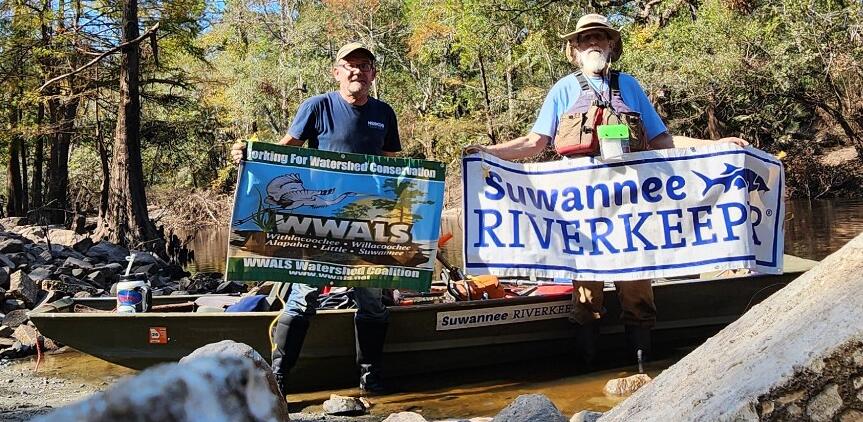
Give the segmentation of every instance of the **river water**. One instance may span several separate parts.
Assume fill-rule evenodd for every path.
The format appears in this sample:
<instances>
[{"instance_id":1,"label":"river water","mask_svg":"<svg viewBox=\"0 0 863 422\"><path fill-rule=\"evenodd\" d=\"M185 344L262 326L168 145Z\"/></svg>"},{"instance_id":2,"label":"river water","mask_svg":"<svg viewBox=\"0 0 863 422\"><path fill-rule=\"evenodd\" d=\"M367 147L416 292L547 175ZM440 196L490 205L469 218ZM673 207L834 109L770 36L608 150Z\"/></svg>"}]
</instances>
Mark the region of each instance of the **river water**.
<instances>
[{"instance_id":1,"label":"river water","mask_svg":"<svg viewBox=\"0 0 863 422\"><path fill-rule=\"evenodd\" d=\"M399 380L399 393L373 399L372 414L383 415L400 411L416 411L431 419L455 417L492 416L521 394L542 393L549 397L566 416L583 409L606 411L622 399L603 395L602 388L608 379L636 374L635 367L612 368L583 375L574 373L566 361L523 364L469 371L440 373L416 379ZM789 201L785 229L785 252L805 258L819 260L835 251L863 231L863 201L837 200L817 201ZM228 235L226 230L201 231L192 244L196 259L190 271L224 271ZM293 411L320 411L320 404L332 394L357 395L358 390L328 391L291 395L289 399ZM677 361L697 344L668 352L663 360L651 363L645 370L653 377ZM126 369L107 364L99 369L106 378L130 372ZM52 359L58 364L69 365L69 360L84 359L76 353L69 353L63 358Z\"/></svg>"}]
</instances>

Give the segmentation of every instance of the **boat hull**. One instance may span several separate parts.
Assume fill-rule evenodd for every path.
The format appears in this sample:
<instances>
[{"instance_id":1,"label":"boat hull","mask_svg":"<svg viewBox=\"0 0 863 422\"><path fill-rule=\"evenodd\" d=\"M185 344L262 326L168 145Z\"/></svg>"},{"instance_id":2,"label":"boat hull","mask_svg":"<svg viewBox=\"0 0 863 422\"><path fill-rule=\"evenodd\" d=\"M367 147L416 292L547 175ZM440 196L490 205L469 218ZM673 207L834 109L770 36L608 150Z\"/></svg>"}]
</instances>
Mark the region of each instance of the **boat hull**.
<instances>
[{"instance_id":1,"label":"boat hull","mask_svg":"<svg viewBox=\"0 0 863 422\"><path fill-rule=\"evenodd\" d=\"M565 317L570 294L440 304L392 307L384 359L386 376L401 376L514 362L568 354L575 349L573 325ZM32 311L29 316L42 334L81 351L126 367L141 369L160 363L176 361L201 346L227 339L248 344L266 358L270 356L269 328L279 312L247 313L73 313L71 307L58 308L49 306ZM710 336L743 314L748 309L802 274L801 270L784 274L655 283L654 292L659 314L653 337L657 346L690 343ZM353 310L321 310L313 319L298 362L291 375L304 390L350 386L356 382ZM601 323L600 351L623 350L623 327L619 319L620 310L613 287L607 286L605 303L608 311ZM491 319L487 325L456 329L442 324L443 316L470 321L467 315ZM76 303L111 310L113 299L76 299ZM154 297L156 305L188 300L185 296ZM512 322L513 315L534 315L521 322ZM493 315L508 313L510 319L495 321Z\"/></svg>"}]
</instances>

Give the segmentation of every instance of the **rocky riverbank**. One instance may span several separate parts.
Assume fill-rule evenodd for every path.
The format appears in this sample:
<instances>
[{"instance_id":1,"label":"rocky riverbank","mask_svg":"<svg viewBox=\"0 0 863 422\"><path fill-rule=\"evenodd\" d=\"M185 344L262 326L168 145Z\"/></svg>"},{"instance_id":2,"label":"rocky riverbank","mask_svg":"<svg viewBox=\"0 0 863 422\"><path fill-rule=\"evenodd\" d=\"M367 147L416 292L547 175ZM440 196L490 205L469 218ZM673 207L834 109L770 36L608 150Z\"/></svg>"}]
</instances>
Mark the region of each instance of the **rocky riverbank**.
<instances>
[{"instance_id":1,"label":"rocky riverbank","mask_svg":"<svg viewBox=\"0 0 863 422\"><path fill-rule=\"evenodd\" d=\"M176 263L171 263L150 252L131 250L105 241L95 242L90 238L62 228L46 228L32 225L24 218L0 218L0 358L18 358L34 354L38 350L47 352L62 346L40 335L28 320L27 312L41 304L51 302L64 297L102 297L115 296L117 283L126 271L148 280L154 296L167 295L211 293L234 293L246 291L247 286L238 283L224 282L220 273L199 273L192 276ZM134 261L130 267L127 257L134 253Z\"/></svg>"},{"instance_id":2,"label":"rocky riverbank","mask_svg":"<svg viewBox=\"0 0 863 422\"><path fill-rule=\"evenodd\" d=\"M39 372L34 372L32 359L0 365L0 382L14 376L16 388L10 390L0 383L0 420L23 421L35 417L39 420L116 420L121 419L176 421L199 420L287 420L285 407L275 393L275 381L266 362L248 346L229 340L200 348L176 364L162 364L133 375L120 378L124 373L113 373L118 377L100 382L81 378L75 381L51 376L56 370L68 374L69 368L47 365ZM540 394L526 394L516 397L494 415L469 418L427 419L410 403L402 403L401 410L396 409L368 414L365 409L348 409L350 402L363 402L374 407L381 398L372 397L360 400L347 397L332 397L320 406L305 407L306 412L290 413L290 420L313 422L362 421L403 421L420 422L428 420L478 422L501 421L543 421L592 420L600 414L593 412L580 412L573 418L563 415L549 398ZM84 365L101 365L97 359Z\"/></svg>"}]
</instances>

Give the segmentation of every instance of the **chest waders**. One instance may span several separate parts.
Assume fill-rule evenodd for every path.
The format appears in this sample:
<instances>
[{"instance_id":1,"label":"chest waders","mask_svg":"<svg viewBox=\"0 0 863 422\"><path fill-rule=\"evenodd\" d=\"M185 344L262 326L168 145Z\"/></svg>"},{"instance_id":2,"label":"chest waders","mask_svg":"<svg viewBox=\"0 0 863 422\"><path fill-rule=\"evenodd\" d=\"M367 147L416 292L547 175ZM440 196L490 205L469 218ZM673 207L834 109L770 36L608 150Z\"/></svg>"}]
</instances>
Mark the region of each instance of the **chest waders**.
<instances>
[{"instance_id":1,"label":"chest waders","mask_svg":"<svg viewBox=\"0 0 863 422\"><path fill-rule=\"evenodd\" d=\"M580 85L581 93L578 99L560 118L554 141L554 146L557 153L565 157L588 156L596 156L600 154L600 149L597 128L601 125L612 125L623 124L629 128L629 143L631 152L647 150L647 145L641 115L625 104L621 96L619 84L620 73L616 71L609 72L609 90L608 95L604 96L593 88L579 69L575 74Z\"/></svg>"}]
</instances>

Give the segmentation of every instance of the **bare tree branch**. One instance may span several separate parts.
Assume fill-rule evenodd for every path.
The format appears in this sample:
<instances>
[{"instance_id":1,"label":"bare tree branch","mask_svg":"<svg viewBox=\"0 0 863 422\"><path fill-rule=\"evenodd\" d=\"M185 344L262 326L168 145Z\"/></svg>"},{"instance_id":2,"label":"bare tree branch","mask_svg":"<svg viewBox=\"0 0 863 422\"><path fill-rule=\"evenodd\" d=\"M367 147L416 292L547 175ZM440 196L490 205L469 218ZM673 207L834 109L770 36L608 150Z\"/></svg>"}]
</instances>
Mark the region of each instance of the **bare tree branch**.
<instances>
[{"instance_id":1,"label":"bare tree branch","mask_svg":"<svg viewBox=\"0 0 863 422\"><path fill-rule=\"evenodd\" d=\"M36 90L40 92L45 88L53 83L81 72L99 62L103 58L120 50L130 45L137 44L148 37L152 36L159 27L160 23L158 21L155 25L133 40L124 43L104 52L86 64L72 71L62 75L60 75L47 81Z\"/></svg>"}]
</instances>

